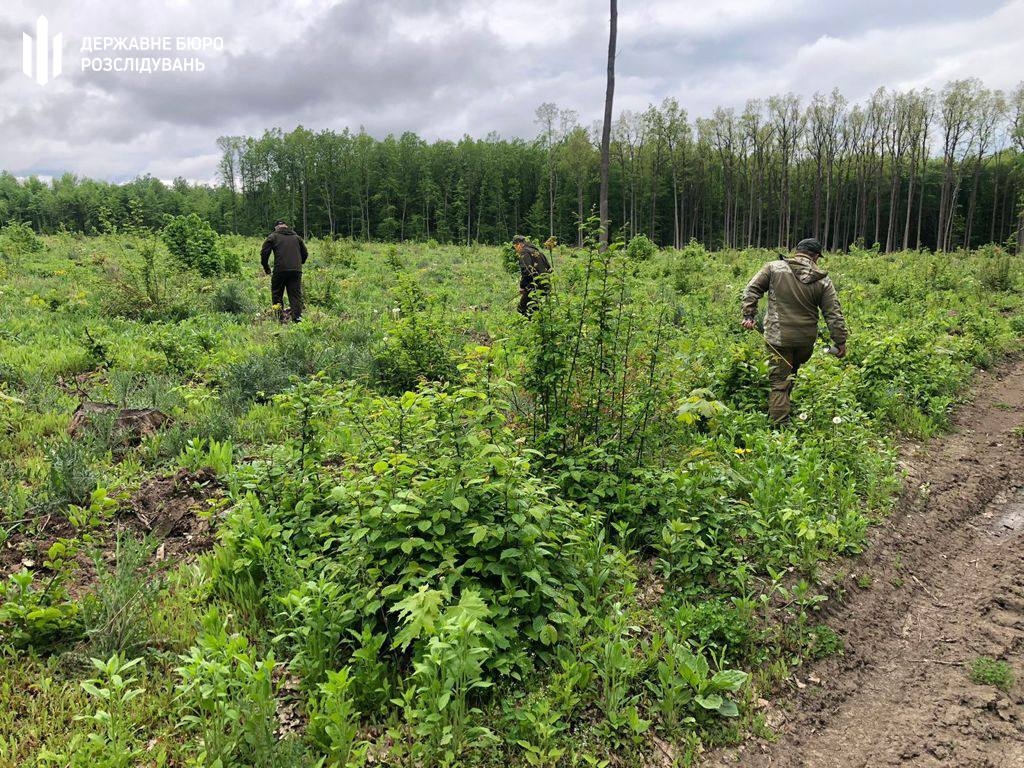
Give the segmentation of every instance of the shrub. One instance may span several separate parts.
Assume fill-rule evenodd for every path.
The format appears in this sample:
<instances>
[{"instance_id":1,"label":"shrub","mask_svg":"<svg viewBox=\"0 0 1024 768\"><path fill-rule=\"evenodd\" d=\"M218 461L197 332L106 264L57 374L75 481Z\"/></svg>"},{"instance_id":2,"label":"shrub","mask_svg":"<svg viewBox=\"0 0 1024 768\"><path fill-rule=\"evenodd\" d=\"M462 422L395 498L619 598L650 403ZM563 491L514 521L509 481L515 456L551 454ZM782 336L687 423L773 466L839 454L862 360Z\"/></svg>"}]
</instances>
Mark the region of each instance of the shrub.
<instances>
[{"instance_id":1,"label":"shrub","mask_svg":"<svg viewBox=\"0 0 1024 768\"><path fill-rule=\"evenodd\" d=\"M68 505L87 505L90 501L91 495L97 484L97 478L90 465L90 457L81 442L69 440L60 444L51 452L47 495L49 504L56 509L66 509Z\"/></svg>"},{"instance_id":2,"label":"shrub","mask_svg":"<svg viewBox=\"0 0 1024 768\"><path fill-rule=\"evenodd\" d=\"M35 253L44 250L45 246L42 240L38 238L31 226L27 223L14 221L0 229L0 251L12 256L16 256L26 253Z\"/></svg>"},{"instance_id":3,"label":"shrub","mask_svg":"<svg viewBox=\"0 0 1024 768\"><path fill-rule=\"evenodd\" d=\"M991 255L983 255L978 271L978 276L982 286L992 291L1009 291L1014 288L1013 258L1005 253L998 251Z\"/></svg>"},{"instance_id":4,"label":"shrub","mask_svg":"<svg viewBox=\"0 0 1024 768\"><path fill-rule=\"evenodd\" d=\"M97 575L96 589L82 602L82 621L91 654L105 658L115 654L132 655L142 650L149 642L150 624L160 587L146 563L153 547L127 533L119 533L116 540L114 568L109 568L100 552L94 552L93 559Z\"/></svg>"},{"instance_id":5,"label":"shrub","mask_svg":"<svg viewBox=\"0 0 1024 768\"><path fill-rule=\"evenodd\" d=\"M274 660L272 656L261 659L252 651L246 638L238 634L229 634L218 612L212 608L204 619L203 631L188 654L181 657L182 664L177 670L181 680L177 688L185 713L184 722L186 727L200 731L203 744L202 765L217 764L227 766L280 764L276 761Z\"/></svg>"},{"instance_id":6,"label":"shrub","mask_svg":"<svg viewBox=\"0 0 1024 768\"><path fill-rule=\"evenodd\" d=\"M233 279L220 283L216 288L212 297L212 303L214 311L238 315L249 314L253 308L253 304L244 284L239 280Z\"/></svg>"},{"instance_id":7,"label":"shrub","mask_svg":"<svg viewBox=\"0 0 1024 768\"><path fill-rule=\"evenodd\" d=\"M646 261L653 257L658 251L658 246L645 235L640 234L630 239L626 249L626 255L629 260L633 262L639 262Z\"/></svg>"},{"instance_id":8,"label":"shrub","mask_svg":"<svg viewBox=\"0 0 1024 768\"><path fill-rule=\"evenodd\" d=\"M509 242L504 244L500 248L500 254L502 266L507 273L516 275L520 272L518 255L512 243Z\"/></svg>"},{"instance_id":9,"label":"shrub","mask_svg":"<svg viewBox=\"0 0 1024 768\"><path fill-rule=\"evenodd\" d=\"M218 242L217 235L207 222L196 214L192 213L186 216L173 217L165 226L162 232L162 237L169 251L182 267L193 270L205 277L217 275L225 271L225 259Z\"/></svg>"},{"instance_id":10,"label":"shrub","mask_svg":"<svg viewBox=\"0 0 1024 768\"><path fill-rule=\"evenodd\" d=\"M63 569L58 567L44 587L37 586L33 573L25 569L10 575L6 582L0 582L0 644L10 644L17 648L49 649L77 635L80 631L79 610L77 602L71 601L64 585L65 577Z\"/></svg>"},{"instance_id":11,"label":"shrub","mask_svg":"<svg viewBox=\"0 0 1024 768\"><path fill-rule=\"evenodd\" d=\"M450 329L443 324L438 314L428 303L420 288L410 280L403 280L399 286L395 319L383 340L373 352L372 365L373 380L382 393L395 394L414 390L420 381L449 382L458 379L458 371L453 352L454 342Z\"/></svg>"}]
</instances>

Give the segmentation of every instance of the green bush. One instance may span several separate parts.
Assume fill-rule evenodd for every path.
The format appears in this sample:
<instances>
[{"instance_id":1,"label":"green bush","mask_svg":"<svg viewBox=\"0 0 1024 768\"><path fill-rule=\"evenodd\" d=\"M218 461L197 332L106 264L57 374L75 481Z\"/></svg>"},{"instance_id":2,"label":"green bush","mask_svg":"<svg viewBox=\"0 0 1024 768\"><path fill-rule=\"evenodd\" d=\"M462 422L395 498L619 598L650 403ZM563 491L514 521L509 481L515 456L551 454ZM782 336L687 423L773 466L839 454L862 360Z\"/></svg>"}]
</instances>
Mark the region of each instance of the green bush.
<instances>
[{"instance_id":1,"label":"green bush","mask_svg":"<svg viewBox=\"0 0 1024 768\"><path fill-rule=\"evenodd\" d=\"M249 314L253 309L253 302L243 282L239 280L233 279L218 284L212 296L212 304L214 311L238 315Z\"/></svg>"},{"instance_id":2,"label":"green bush","mask_svg":"<svg viewBox=\"0 0 1024 768\"><path fill-rule=\"evenodd\" d=\"M82 601L82 620L91 655L106 658L115 654L133 656L149 644L152 619L160 586L147 562L153 546L126 533L119 533L116 540L114 565L111 570L100 552L94 553L93 560L97 575L96 588Z\"/></svg>"},{"instance_id":3,"label":"green bush","mask_svg":"<svg viewBox=\"0 0 1024 768\"><path fill-rule=\"evenodd\" d=\"M97 477L91 466L91 457L81 442L69 440L60 444L51 452L48 478L47 501L54 509L63 510L69 505L85 505L89 503L92 492L97 486Z\"/></svg>"},{"instance_id":4,"label":"green bush","mask_svg":"<svg viewBox=\"0 0 1024 768\"><path fill-rule=\"evenodd\" d=\"M658 251L658 246L645 235L639 234L629 240L626 250L626 255L629 260L633 262L641 262L646 261L653 257Z\"/></svg>"},{"instance_id":5,"label":"green bush","mask_svg":"<svg viewBox=\"0 0 1024 768\"><path fill-rule=\"evenodd\" d=\"M223 252L219 244L217 235L207 222L196 214L174 217L163 227L162 238L168 250L182 267L195 271L204 277L214 276L227 271Z\"/></svg>"},{"instance_id":6,"label":"green bush","mask_svg":"<svg viewBox=\"0 0 1024 768\"><path fill-rule=\"evenodd\" d=\"M1014 674L1011 666L1005 662L983 656L975 659L970 668L970 680L976 684L989 685L996 687L1008 693L1014 684Z\"/></svg>"},{"instance_id":7,"label":"green bush","mask_svg":"<svg viewBox=\"0 0 1024 768\"><path fill-rule=\"evenodd\" d=\"M14 221L0 229L0 251L11 256L16 256L26 253L37 253L45 250L45 245L28 223Z\"/></svg>"},{"instance_id":8,"label":"green bush","mask_svg":"<svg viewBox=\"0 0 1024 768\"><path fill-rule=\"evenodd\" d=\"M414 390L420 382L450 382L458 379L458 371L453 350L454 338L450 328L443 323L438 312L430 306L420 288L410 280L401 281L397 292L398 304L392 312L393 319L383 340L377 346L372 355L372 380L383 393L396 394Z\"/></svg>"}]
</instances>

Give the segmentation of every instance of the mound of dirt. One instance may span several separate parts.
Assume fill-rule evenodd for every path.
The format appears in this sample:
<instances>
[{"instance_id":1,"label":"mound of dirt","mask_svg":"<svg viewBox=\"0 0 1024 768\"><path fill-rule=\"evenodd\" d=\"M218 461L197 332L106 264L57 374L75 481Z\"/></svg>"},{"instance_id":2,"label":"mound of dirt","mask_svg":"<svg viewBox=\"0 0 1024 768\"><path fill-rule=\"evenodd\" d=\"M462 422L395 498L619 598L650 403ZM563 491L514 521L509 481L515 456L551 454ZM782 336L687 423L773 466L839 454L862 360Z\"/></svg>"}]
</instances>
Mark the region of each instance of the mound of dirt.
<instances>
[{"instance_id":1,"label":"mound of dirt","mask_svg":"<svg viewBox=\"0 0 1024 768\"><path fill-rule=\"evenodd\" d=\"M116 405L85 400L76 408L69 426L69 432L72 437L80 436L94 426L93 421L98 415L113 414L113 435L121 440L136 443L144 437L151 435L171 420L167 415L157 409L121 409Z\"/></svg>"},{"instance_id":2,"label":"mound of dirt","mask_svg":"<svg viewBox=\"0 0 1024 768\"><path fill-rule=\"evenodd\" d=\"M93 538L106 562L113 562L118 531L127 529L155 537L159 541L152 560L175 562L211 548L214 542L214 532L210 521L199 517L198 513L206 508L209 501L221 496L222 490L213 473L208 471L190 472L181 469L175 475L154 478L143 485L130 499L127 505L109 527L92 532ZM0 578L23 569L42 570L48 548L57 540L75 538L79 534L64 514L52 513L16 525L0 547ZM91 589L96 577L94 564L88 551L83 547L75 557L78 567L71 575L67 586L72 596L78 596Z\"/></svg>"},{"instance_id":3,"label":"mound of dirt","mask_svg":"<svg viewBox=\"0 0 1024 768\"><path fill-rule=\"evenodd\" d=\"M142 486L130 499L129 505L143 530L162 540L174 540L180 551L196 551L208 548L212 542L212 533L209 521L200 519L196 513L205 506L207 500L220 494L221 490L214 474L207 470L192 472L182 469L174 475L154 478Z\"/></svg>"}]
</instances>

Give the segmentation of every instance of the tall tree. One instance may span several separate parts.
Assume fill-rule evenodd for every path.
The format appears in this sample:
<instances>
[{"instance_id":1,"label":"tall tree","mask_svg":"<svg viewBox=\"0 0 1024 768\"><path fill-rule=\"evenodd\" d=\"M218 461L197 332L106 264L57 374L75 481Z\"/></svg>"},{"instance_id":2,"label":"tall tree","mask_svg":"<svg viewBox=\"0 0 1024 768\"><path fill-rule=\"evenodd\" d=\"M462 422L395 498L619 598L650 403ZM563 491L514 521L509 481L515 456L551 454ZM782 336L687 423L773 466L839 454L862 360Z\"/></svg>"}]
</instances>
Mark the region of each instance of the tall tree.
<instances>
[{"instance_id":1,"label":"tall tree","mask_svg":"<svg viewBox=\"0 0 1024 768\"><path fill-rule=\"evenodd\" d=\"M601 140L599 214L601 225L600 242L602 251L608 247L610 223L608 206L609 186L609 157L614 89L614 70L617 30L617 0L610 0L609 42L608 48L605 104Z\"/></svg>"}]
</instances>

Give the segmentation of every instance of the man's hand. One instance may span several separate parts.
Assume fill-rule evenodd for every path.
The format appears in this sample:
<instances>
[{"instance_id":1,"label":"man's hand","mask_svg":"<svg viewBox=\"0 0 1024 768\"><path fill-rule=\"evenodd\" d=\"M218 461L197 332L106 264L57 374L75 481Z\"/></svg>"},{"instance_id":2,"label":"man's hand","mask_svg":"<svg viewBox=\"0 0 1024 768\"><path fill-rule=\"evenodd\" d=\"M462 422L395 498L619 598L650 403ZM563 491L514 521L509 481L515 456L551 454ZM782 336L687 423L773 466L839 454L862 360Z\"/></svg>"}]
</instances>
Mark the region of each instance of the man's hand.
<instances>
[{"instance_id":1,"label":"man's hand","mask_svg":"<svg viewBox=\"0 0 1024 768\"><path fill-rule=\"evenodd\" d=\"M268 276L271 275L271 270L268 268L264 268L264 274Z\"/></svg>"},{"instance_id":2,"label":"man's hand","mask_svg":"<svg viewBox=\"0 0 1024 768\"><path fill-rule=\"evenodd\" d=\"M836 345L836 357L841 358L845 357L847 352L846 345L845 344L841 345Z\"/></svg>"},{"instance_id":3,"label":"man's hand","mask_svg":"<svg viewBox=\"0 0 1024 768\"><path fill-rule=\"evenodd\" d=\"M743 319L741 324L744 329L749 330L754 330L755 326L755 320L752 318Z\"/></svg>"}]
</instances>

